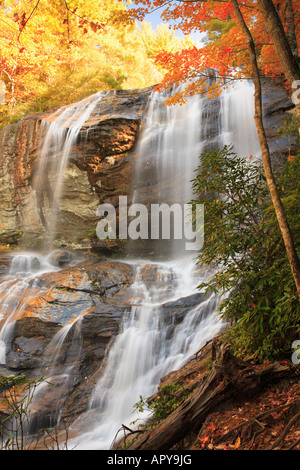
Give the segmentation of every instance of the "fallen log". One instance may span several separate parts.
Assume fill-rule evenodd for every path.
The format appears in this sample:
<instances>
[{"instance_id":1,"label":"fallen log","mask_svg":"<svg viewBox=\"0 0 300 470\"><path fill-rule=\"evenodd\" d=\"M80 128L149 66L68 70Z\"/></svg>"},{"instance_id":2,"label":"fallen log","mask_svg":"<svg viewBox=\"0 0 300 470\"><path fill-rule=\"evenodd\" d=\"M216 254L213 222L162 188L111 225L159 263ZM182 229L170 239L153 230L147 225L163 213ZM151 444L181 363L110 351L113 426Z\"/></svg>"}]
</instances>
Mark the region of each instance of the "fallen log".
<instances>
[{"instance_id":1,"label":"fallen log","mask_svg":"<svg viewBox=\"0 0 300 470\"><path fill-rule=\"evenodd\" d=\"M190 433L199 430L202 424L210 412L223 402L235 398L253 395L261 391L267 385L292 375L289 365L277 362L263 366L254 365L240 360L231 354L228 346L217 339L212 346L212 358L214 362L212 370L205 381L175 410L165 419L139 437L129 446L126 450L168 450L183 439Z\"/></svg>"}]
</instances>

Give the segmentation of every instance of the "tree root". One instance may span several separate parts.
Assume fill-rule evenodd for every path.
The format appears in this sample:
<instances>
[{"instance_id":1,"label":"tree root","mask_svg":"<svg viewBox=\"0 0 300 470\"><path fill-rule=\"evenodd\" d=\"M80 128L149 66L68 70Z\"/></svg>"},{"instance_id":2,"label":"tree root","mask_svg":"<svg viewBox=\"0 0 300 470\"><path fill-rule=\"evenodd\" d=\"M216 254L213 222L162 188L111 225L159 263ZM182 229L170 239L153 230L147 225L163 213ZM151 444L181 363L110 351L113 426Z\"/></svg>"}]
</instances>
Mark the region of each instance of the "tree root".
<instances>
[{"instance_id":1,"label":"tree root","mask_svg":"<svg viewBox=\"0 0 300 470\"><path fill-rule=\"evenodd\" d=\"M134 429L131 429L127 426L123 424L122 424L120 429L117 432L110 447L110 449L118 448L120 445L124 445L124 444L129 437L135 434L142 433L143 431L138 429L132 430ZM124 431L124 436L118 439L118 436L120 432Z\"/></svg>"},{"instance_id":2,"label":"tree root","mask_svg":"<svg viewBox=\"0 0 300 470\"><path fill-rule=\"evenodd\" d=\"M281 435L276 439L272 446L267 449L268 450L273 450L283 441L291 427L295 424L300 417L300 412L299 412L291 418Z\"/></svg>"},{"instance_id":3,"label":"tree root","mask_svg":"<svg viewBox=\"0 0 300 470\"><path fill-rule=\"evenodd\" d=\"M232 355L229 350L229 346L216 339L212 345L212 355L214 362L213 368L207 377L177 409L151 429L145 432L127 447L128 450L168 450L181 441L192 432L197 432L209 414L223 402L235 398L250 396L262 391L265 386L271 383L275 383L281 379L291 376L292 372L288 364L276 363L260 366L241 361ZM250 425L256 427L255 432L258 433L263 430L263 424L259 422L260 415L252 420Z\"/></svg>"}]
</instances>

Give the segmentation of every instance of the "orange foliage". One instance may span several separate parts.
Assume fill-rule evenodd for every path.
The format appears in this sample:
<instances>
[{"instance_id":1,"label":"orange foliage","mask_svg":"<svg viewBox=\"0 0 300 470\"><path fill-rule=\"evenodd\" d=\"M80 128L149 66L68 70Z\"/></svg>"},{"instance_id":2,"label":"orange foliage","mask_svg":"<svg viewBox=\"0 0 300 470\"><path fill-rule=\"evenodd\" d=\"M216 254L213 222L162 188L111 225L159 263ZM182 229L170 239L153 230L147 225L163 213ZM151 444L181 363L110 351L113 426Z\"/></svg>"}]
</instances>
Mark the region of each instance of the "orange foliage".
<instances>
[{"instance_id":1,"label":"orange foliage","mask_svg":"<svg viewBox=\"0 0 300 470\"><path fill-rule=\"evenodd\" d=\"M207 74L208 69L216 69L220 78L251 78L251 67L245 38L236 20L231 1L218 0L170 2L166 5L163 0L132 0L137 4L142 4L146 11L161 7L162 20L176 22L175 29L180 29L184 34L189 34L195 31L207 34L203 43L196 47L174 53L163 52L156 57L157 62L168 70L159 89L169 89L172 84L192 79L197 81L191 86L191 90L201 92L204 86L203 79ZM275 50L265 26L265 21L257 7L257 0L238 0L241 11L248 26L254 38L259 65L262 75L273 77L278 77L283 75L281 66L277 58ZM300 0L292 0L294 11L294 21L296 37L300 39ZM287 27L285 13L285 0L281 0L280 5L280 14L286 31ZM219 27L216 34L210 34L215 23ZM173 101L183 98L176 96ZM215 84L214 94L218 88Z\"/></svg>"}]
</instances>

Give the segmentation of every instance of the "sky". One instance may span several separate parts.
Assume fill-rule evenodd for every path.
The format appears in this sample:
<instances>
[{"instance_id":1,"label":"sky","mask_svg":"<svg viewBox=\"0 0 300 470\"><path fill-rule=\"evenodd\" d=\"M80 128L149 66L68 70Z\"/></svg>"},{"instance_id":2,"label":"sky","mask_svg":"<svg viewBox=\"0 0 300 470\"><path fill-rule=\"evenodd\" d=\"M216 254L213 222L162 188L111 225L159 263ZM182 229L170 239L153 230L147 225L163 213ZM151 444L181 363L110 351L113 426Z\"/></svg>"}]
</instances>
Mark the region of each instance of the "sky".
<instances>
[{"instance_id":1,"label":"sky","mask_svg":"<svg viewBox=\"0 0 300 470\"><path fill-rule=\"evenodd\" d=\"M162 6L162 8L156 9L154 9L154 11L149 13L145 15L145 21L149 22L151 23L153 28L157 28L155 27L163 22L160 16L164 9ZM139 4L138 5L134 4L128 7L131 8L143 7L143 5Z\"/></svg>"},{"instance_id":2,"label":"sky","mask_svg":"<svg viewBox=\"0 0 300 470\"><path fill-rule=\"evenodd\" d=\"M153 11L145 15L145 19L144 20L151 23L154 30L159 24L163 23L163 21L160 16L161 14L164 10L163 6L162 8L156 9ZM201 34L195 32L190 34L191 37L198 41L201 41ZM174 30L175 35L179 37L183 37L183 33L180 32L180 30ZM132 8L140 6L144 6L139 4L138 5L134 4L128 8ZM167 23L165 23L170 25L171 27L173 23ZM174 20L173 24L175 24Z\"/></svg>"}]
</instances>

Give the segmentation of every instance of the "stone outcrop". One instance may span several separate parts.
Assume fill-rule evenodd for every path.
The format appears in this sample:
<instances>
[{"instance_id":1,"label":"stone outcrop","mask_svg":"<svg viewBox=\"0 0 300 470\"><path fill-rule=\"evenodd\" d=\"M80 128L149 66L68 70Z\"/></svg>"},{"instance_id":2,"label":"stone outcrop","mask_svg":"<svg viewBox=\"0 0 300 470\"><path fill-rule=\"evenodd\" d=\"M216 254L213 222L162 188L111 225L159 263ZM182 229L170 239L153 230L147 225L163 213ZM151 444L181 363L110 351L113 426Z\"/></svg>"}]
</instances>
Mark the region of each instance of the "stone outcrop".
<instances>
[{"instance_id":1,"label":"stone outcrop","mask_svg":"<svg viewBox=\"0 0 300 470\"><path fill-rule=\"evenodd\" d=\"M135 160L135 148L142 119L152 87L143 90L113 91L105 94L88 120L82 128L76 143L72 149L70 160L65 176L64 189L59 210L59 223L57 229L56 242L58 246L68 245L73 248L89 248L92 244L91 240L95 234L98 219L96 212L99 203L108 202L116 206L118 202L118 195L131 195ZM40 155L40 142L44 131L40 122L53 120L54 112L48 112L23 118L19 122L8 125L2 131L0 137L0 184L1 188L0 209L1 224L0 233L0 243L21 244L28 248L36 248L41 244L45 234L45 226L42 214L43 210L43 203L37 196L34 185L34 180ZM44 193L51 192L58 175L49 171L45 182Z\"/></svg>"},{"instance_id":2,"label":"stone outcrop","mask_svg":"<svg viewBox=\"0 0 300 470\"><path fill-rule=\"evenodd\" d=\"M124 316L130 313L131 309L140 303L139 295L134 287L137 271L137 265L118 261L100 261L95 257L83 260L74 265L74 260L63 250L48 257L55 263L63 259L63 265L59 271L43 274L29 282L30 289L24 294L20 311L11 332L11 336L6 352L6 367L9 372L15 374L25 373L28 377L39 379L44 376L51 386L44 388L41 399L37 396L32 409L32 425L34 429L52 426L57 420L57 413L69 424L84 411L102 371L101 366L110 345L119 332ZM168 339L172 340L176 328L184 319L188 312L205 300L206 296L200 293L162 304L162 324L168 333ZM172 291L174 279L168 272L163 278L157 265L151 263L140 267L140 277L148 291L156 294L160 287L163 296ZM8 272L9 263L7 255L1 255L0 260L3 264L4 273Z\"/></svg>"},{"instance_id":3,"label":"stone outcrop","mask_svg":"<svg viewBox=\"0 0 300 470\"><path fill-rule=\"evenodd\" d=\"M51 383L41 401L37 400L33 407L34 425L41 427L56 421L59 410L66 408L65 417L73 418L83 411L94 387L107 348L118 333L124 313L130 309L132 298L131 286L135 275L134 266L120 262L100 261L90 259L73 266L65 264L60 271L41 275L30 283L32 288L25 292L20 310L11 332L11 337L6 350L6 368L12 373L17 374L24 373L31 378L47 377ZM57 262L59 253L53 253L53 263ZM3 256L3 263L7 266L7 259ZM70 381L67 377L72 372Z\"/></svg>"},{"instance_id":4,"label":"stone outcrop","mask_svg":"<svg viewBox=\"0 0 300 470\"><path fill-rule=\"evenodd\" d=\"M272 158L273 168L275 169L282 167L286 161L289 155L295 155L299 150L299 142L297 136L293 135L284 135L279 133L279 131L285 123L286 120L291 117L291 113L294 109L294 105L288 95L284 87L280 86L276 86L271 82L263 79L263 98L264 120L266 133Z\"/></svg>"},{"instance_id":5,"label":"stone outcrop","mask_svg":"<svg viewBox=\"0 0 300 470\"><path fill-rule=\"evenodd\" d=\"M102 97L95 110L82 128L76 143L72 150L68 167L65 174L64 191L61 199L56 237L56 246L67 246L74 249L91 248L109 252L123 251L125 245L116 241L99 240L96 236L97 217L96 212L99 203L108 202L118 208L118 197L125 194L130 199L133 189L133 179L135 163L135 149L142 120L152 88L141 90L119 90L108 92ZM5 127L0 134L0 243L15 245L21 244L27 248L39 247L45 235L45 225L43 219L43 203L37 196L34 185L34 179L40 154L41 120L52 122L55 112L48 112L27 117ZM295 138L279 136L278 131L293 106L284 88L265 81L263 98L266 130L275 166L280 166L286 159L289 153L293 153L296 145ZM218 117L220 110L219 99L209 100L204 107L205 128L207 147L213 146L218 132ZM51 189L58 175L48 172L44 190L46 196ZM148 189L147 170L145 177L145 196L149 202L152 198Z\"/></svg>"}]
</instances>

